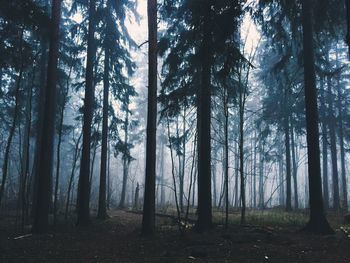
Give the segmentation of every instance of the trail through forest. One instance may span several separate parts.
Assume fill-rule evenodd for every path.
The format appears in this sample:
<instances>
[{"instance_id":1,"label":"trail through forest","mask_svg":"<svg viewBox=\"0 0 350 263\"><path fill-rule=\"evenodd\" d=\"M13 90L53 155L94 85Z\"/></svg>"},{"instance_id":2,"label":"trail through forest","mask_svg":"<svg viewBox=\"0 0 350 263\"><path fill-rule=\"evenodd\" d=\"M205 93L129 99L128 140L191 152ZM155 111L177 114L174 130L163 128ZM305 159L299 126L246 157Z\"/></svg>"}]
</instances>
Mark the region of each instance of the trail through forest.
<instances>
[{"instance_id":1,"label":"trail through forest","mask_svg":"<svg viewBox=\"0 0 350 263\"><path fill-rule=\"evenodd\" d=\"M198 234L191 230L187 231L185 236L180 236L174 221L163 217L157 217L158 228L156 237L147 239L140 236L141 227L141 215L124 211L112 211L107 221L94 221L89 228L79 228L63 226L55 231L44 235L25 235L13 234L12 226L4 218L0 218L0 262L345 262L349 262L350 256L350 238L341 229L337 230L335 235L325 236L311 235L300 232L296 227L284 227L256 226L250 225L245 227L233 225L227 230L218 225L214 230L204 234Z\"/></svg>"}]
</instances>

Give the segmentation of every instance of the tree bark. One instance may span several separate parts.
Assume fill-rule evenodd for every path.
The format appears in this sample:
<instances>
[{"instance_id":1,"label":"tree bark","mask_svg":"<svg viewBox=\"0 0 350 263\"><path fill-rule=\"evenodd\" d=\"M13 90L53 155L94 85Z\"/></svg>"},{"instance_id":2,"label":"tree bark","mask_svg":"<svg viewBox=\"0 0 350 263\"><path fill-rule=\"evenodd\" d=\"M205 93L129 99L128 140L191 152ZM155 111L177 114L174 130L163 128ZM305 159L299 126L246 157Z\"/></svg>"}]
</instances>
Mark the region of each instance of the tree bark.
<instances>
[{"instance_id":1,"label":"tree bark","mask_svg":"<svg viewBox=\"0 0 350 263\"><path fill-rule=\"evenodd\" d=\"M308 158L309 191L310 213L310 219L305 228L306 231L321 233L329 233L333 232L324 214L321 179L320 160L319 137L318 117L317 94L316 87L315 64L314 53L313 34L312 21L311 0L302 0L302 18L303 40L304 78L304 83L306 118L307 146Z\"/></svg>"},{"instance_id":2,"label":"tree bark","mask_svg":"<svg viewBox=\"0 0 350 263\"><path fill-rule=\"evenodd\" d=\"M90 224L90 213L89 209L90 197L90 184L89 180L90 172L90 162L91 140L91 134L93 114L94 102L94 65L96 52L94 35L95 33L95 19L96 5L95 0L90 0L89 5L89 15L88 38L86 70L85 95L84 104L83 129L83 142L78 186L77 207L77 226L85 226Z\"/></svg>"},{"instance_id":3,"label":"tree bark","mask_svg":"<svg viewBox=\"0 0 350 263\"><path fill-rule=\"evenodd\" d=\"M27 94L27 100L25 108L26 113L25 114L25 120L23 140L22 155L21 176L20 180L19 199L21 210L21 229L23 232L26 217L28 214L27 192L26 194L27 187L27 183L29 175L29 171L30 149L30 133L31 129L32 111L32 106L33 90L36 73L35 75L35 68L33 68L32 78L30 87Z\"/></svg>"},{"instance_id":4,"label":"tree bark","mask_svg":"<svg viewBox=\"0 0 350 263\"><path fill-rule=\"evenodd\" d=\"M108 36L105 36L105 42L104 51L105 55L104 62L103 90L103 106L102 129L102 142L101 153L100 174L99 197L97 218L102 220L107 218L106 203L106 186L107 164L108 131L109 95L109 84L110 62L110 49L109 45ZM107 9L111 9L109 5L110 1L107 1ZM107 26L109 29L109 24L107 21ZM106 31L109 32L109 30Z\"/></svg>"},{"instance_id":5,"label":"tree bark","mask_svg":"<svg viewBox=\"0 0 350 263\"><path fill-rule=\"evenodd\" d=\"M290 138L290 132L289 121L289 117L285 116L285 139L286 167L286 211L290 211L292 210L291 199L291 159Z\"/></svg>"},{"instance_id":6,"label":"tree bark","mask_svg":"<svg viewBox=\"0 0 350 263\"><path fill-rule=\"evenodd\" d=\"M324 80L322 76L320 79L320 100L321 106L320 104L321 123L322 145L322 170L323 182L322 180L323 186L324 206L325 210L329 208L329 196L328 175L328 148L327 131L326 110L324 90Z\"/></svg>"},{"instance_id":7,"label":"tree bark","mask_svg":"<svg viewBox=\"0 0 350 263\"><path fill-rule=\"evenodd\" d=\"M164 146L165 144L162 140L161 145L161 158L160 162L161 176L161 186L160 203L161 207L164 207L165 203L165 169L164 161L165 157L164 156L165 152L164 151Z\"/></svg>"},{"instance_id":8,"label":"tree bark","mask_svg":"<svg viewBox=\"0 0 350 263\"><path fill-rule=\"evenodd\" d=\"M59 34L60 28L61 8L62 0L52 0L52 22L50 34L50 44L48 61L47 80L45 103L45 109L43 117L43 122L41 138L41 144L46 146L40 148L38 172L38 189L33 227L32 231L35 233L44 233L48 231L49 224L48 220L50 201L50 184L52 181L53 159L54 140L56 112L57 82L57 69L59 50Z\"/></svg>"},{"instance_id":9,"label":"tree bark","mask_svg":"<svg viewBox=\"0 0 350 263\"><path fill-rule=\"evenodd\" d=\"M147 236L154 235L155 231L155 192L156 170L156 133L157 111L157 0L148 0L147 4L148 18L148 33L149 45L148 62L149 66L148 73L148 102L147 125L146 159L145 189L144 196L144 202L142 224L142 235Z\"/></svg>"},{"instance_id":10,"label":"tree bark","mask_svg":"<svg viewBox=\"0 0 350 263\"><path fill-rule=\"evenodd\" d=\"M330 138L331 161L332 165L332 171L333 193L333 208L336 212L340 210L340 200L339 183L338 166L337 153L336 136L335 127L336 123L334 113L333 103L332 88L332 82L330 77L329 75L327 79L328 95L328 120L327 120Z\"/></svg>"},{"instance_id":11,"label":"tree bark","mask_svg":"<svg viewBox=\"0 0 350 263\"><path fill-rule=\"evenodd\" d=\"M125 208L125 199L127 187L128 173L129 166L130 162L128 159L128 157L125 152L123 155L123 176L122 187L121 198L119 206L119 208ZM129 99L127 96L126 101L126 117L124 123L124 142L127 147L128 144L128 136L129 116Z\"/></svg>"},{"instance_id":12,"label":"tree bark","mask_svg":"<svg viewBox=\"0 0 350 263\"><path fill-rule=\"evenodd\" d=\"M82 136L82 134L81 134L76 142L75 146L74 151L73 159L72 168L69 180L67 194L66 206L65 213L65 219L67 219L69 210L70 198L72 187L74 179L75 172L77 161L78 161L81 150L80 151L79 146Z\"/></svg>"},{"instance_id":13,"label":"tree bark","mask_svg":"<svg viewBox=\"0 0 350 263\"><path fill-rule=\"evenodd\" d=\"M36 126L36 136L35 151L32 170L32 181L31 190L32 194L31 198L32 202L31 215L33 216L35 212L36 207L38 181L37 176L38 174L39 160L38 160L40 152L41 144L41 136L43 121L43 117L45 109L45 93L47 73L47 66L48 46L49 44L46 38L46 36L42 36L40 43L41 52L40 65L40 82L39 91L37 97L38 103ZM49 0L45 0L45 8L48 13L49 11Z\"/></svg>"},{"instance_id":14,"label":"tree bark","mask_svg":"<svg viewBox=\"0 0 350 263\"><path fill-rule=\"evenodd\" d=\"M348 44L349 50L349 58L350 56L350 0L345 0L346 7L347 21L347 30L346 43Z\"/></svg>"},{"instance_id":15,"label":"tree bark","mask_svg":"<svg viewBox=\"0 0 350 263\"><path fill-rule=\"evenodd\" d=\"M211 82L210 78L211 74L210 47L209 48L210 36L208 28L209 24L209 17L211 4L208 4L207 16L205 18L204 24L205 31L200 50L201 60L201 87L198 88L197 95L197 120L198 142L198 208L197 231L202 232L208 230L212 225L212 212L211 189L211 136L210 132L211 126Z\"/></svg>"},{"instance_id":16,"label":"tree bark","mask_svg":"<svg viewBox=\"0 0 350 263\"><path fill-rule=\"evenodd\" d=\"M59 180L60 176L61 154L61 148L63 132L64 112L68 98L67 98L69 91L69 82L71 78L73 67L73 62L70 66L70 68L69 73L66 81L66 85L63 95L62 93L63 98L61 107L60 112L59 120L58 133L58 139L56 151L56 178L55 182L54 199L54 204L53 208L54 214L54 225L56 225L57 221L58 200L58 196Z\"/></svg>"},{"instance_id":17,"label":"tree bark","mask_svg":"<svg viewBox=\"0 0 350 263\"><path fill-rule=\"evenodd\" d=\"M229 120L228 99L228 95L225 89L224 102L224 115L225 119L224 128L224 171L225 191L225 228L228 228L228 223L229 203L229 185L228 187L229 179L229 147L228 130Z\"/></svg>"},{"instance_id":18,"label":"tree bark","mask_svg":"<svg viewBox=\"0 0 350 263\"><path fill-rule=\"evenodd\" d=\"M264 197L264 162L263 158L264 154L264 145L262 141L260 141L259 144L259 187L259 208L262 209L264 208L264 202L265 204Z\"/></svg>"},{"instance_id":19,"label":"tree bark","mask_svg":"<svg viewBox=\"0 0 350 263\"><path fill-rule=\"evenodd\" d=\"M242 90L241 89L239 96L239 149L239 163L240 183L240 187L241 193L240 191L241 203L242 207L241 208L241 217L240 224L245 224L246 201L245 185L244 164L244 103L244 95Z\"/></svg>"},{"instance_id":20,"label":"tree bark","mask_svg":"<svg viewBox=\"0 0 350 263\"><path fill-rule=\"evenodd\" d=\"M346 167L345 155L344 136L343 117L342 96L341 88L338 82L338 95L337 93L338 98L337 103L339 115L338 116L338 124L339 128L338 130L339 138L339 142L341 161L341 173L342 183L343 203L343 208L346 213L348 209L348 202L347 183L346 170L345 165Z\"/></svg>"},{"instance_id":21,"label":"tree bark","mask_svg":"<svg viewBox=\"0 0 350 263\"><path fill-rule=\"evenodd\" d=\"M298 167L296 159L296 148L294 131L294 127L292 125L291 130L291 143L292 155L293 175L293 179L294 185L293 183L294 189L294 203L295 209L298 209L299 207L298 194L298 184L297 173Z\"/></svg>"}]
</instances>

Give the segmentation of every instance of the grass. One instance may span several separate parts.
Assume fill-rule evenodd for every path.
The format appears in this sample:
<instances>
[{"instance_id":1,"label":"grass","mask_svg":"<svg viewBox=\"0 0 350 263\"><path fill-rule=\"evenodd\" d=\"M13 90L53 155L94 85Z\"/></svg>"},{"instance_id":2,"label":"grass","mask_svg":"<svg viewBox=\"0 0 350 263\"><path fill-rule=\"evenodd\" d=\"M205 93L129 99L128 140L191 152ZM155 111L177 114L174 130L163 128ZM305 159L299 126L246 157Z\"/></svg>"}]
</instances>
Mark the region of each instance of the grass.
<instances>
[{"instance_id":1,"label":"grass","mask_svg":"<svg viewBox=\"0 0 350 263\"><path fill-rule=\"evenodd\" d=\"M265 210L251 210L246 212L246 224L251 225L263 226L292 227L301 227L307 223L308 218L306 214L302 212L298 211L292 212L287 212L283 210L279 209L267 209ZM224 224L225 217L225 213L217 211L213 213L213 219L214 223L219 224ZM229 224L240 224L240 219L241 215L239 211L234 212L230 212L229 217Z\"/></svg>"}]
</instances>

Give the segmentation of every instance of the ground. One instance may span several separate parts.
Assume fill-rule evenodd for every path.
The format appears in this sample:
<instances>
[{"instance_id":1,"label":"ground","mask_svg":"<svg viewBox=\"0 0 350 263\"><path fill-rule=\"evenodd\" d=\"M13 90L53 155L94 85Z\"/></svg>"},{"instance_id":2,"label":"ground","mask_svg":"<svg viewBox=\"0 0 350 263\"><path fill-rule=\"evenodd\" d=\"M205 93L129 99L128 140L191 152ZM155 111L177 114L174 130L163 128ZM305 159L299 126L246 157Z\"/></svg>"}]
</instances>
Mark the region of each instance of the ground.
<instances>
[{"instance_id":1,"label":"ground","mask_svg":"<svg viewBox=\"0 0 350 263\"><path fill-rule=\"evenodd\" d=\"M64 225L46 235L32 235L14 234L10 227L8 218L0 218L0 262L127 262L228 262L322 262L350 262L350 239L343 228L337 230L335 235L323 236L308 234L298 231L299 226L270 226L266 224L241 226L232 223L228 229L219 224L212 230L204 234L199 234L190 229L182 237L178 232L173 220L162 217L157 218L158 227L157 234L154 238L140 238L141 215L125 211L112 211L108 220L104 221L94 221L90 227L85 229Z\"/></svg>"}]
</instances>

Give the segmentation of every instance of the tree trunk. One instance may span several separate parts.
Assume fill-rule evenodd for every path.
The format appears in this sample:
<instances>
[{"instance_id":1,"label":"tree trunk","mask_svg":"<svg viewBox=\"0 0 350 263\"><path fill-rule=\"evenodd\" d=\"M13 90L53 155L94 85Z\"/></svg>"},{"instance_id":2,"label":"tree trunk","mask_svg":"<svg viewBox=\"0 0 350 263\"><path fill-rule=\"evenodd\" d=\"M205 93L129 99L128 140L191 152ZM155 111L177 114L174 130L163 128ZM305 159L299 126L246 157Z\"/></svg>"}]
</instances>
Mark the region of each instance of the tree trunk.
<instances>
[{"instance_id":1,"label":"tree trunk","mask_svg":"<svg viewBox=\"0 0 350 263\"><path fill-rule=\"evenodd\" d=\"M322 76L320 79L320 111L322 122L321 121L322 145L322 164L323 186L324 206L325 210L329 208L329 197L328 176L328 148L327 131L326 110L324 90L324 81Z\"/></svg>"},{"instance_id":2,"label":"tree trunk","mask_svg":"<svg viewBox=\"0 0 350 263\"><path fill-rule=\"evenodd\" d=\"M182 130L183 136L182 147L183 151L182 158L182 173L181 171L182 177L182 183L181 188L182 186L181 192L182 190L181 201L181 211L183 214L184 210L183 202L184 192L184 182L185 178L186 160L186 107L184 107L182 119L183 125L183 132Z\"/></svg>"},{"instance_id":3,"label":"tree trunk","mask_svg":"<svg viewBox=\"0 0 350 263\"><path fill-rule=\"evenodd\" d=\"M30 87L27 96L25 119L24 134L23 138L22 159L21 176L20 183L19 196L19 200L21 204L21 216L22 214L21 223L21 229L23 232L25 221L25 219L28 214L28 207L26 189L27 191L27 183L29 175L29 171L30 149L30 133L31 129L32 111L32 106L33 90L35 78L35 69L33 69L31 86Z\"/></svg>"},{"instance_id":4,"label":"tree trunk","mask_svg":"<svg viewBox=\"0 0 350 263\"><path fill-rule=\"evenodd\" d=\"M245 224L245 219L246 201L245 186L244 165L244 103L243 92L241 89L239 96L240 97L239 102L240 103L239 108L239 163L240 179L240 183L241 195L240 193L242 209L241 210L241 221L240 219L241 224Z\"/></svg>"},{"instance_id":5,"label":"tree trunk","mask_svg":"<svg viewBox=\"0 0 350 263\"><path fill-rule=\"evenodd\" d=\"M236 143L234 144L235 160L235 190L234 188L235 196L235 200L234 207L237 208L239 207L239 199L240 201L239 194L239 154L238 143Z\"/></svg>"},{"instance_id":6,"label":"tree trunk","mask_svg":"<svg viewBox=\"0 0 350 263\"><path fill-rule=\"evenodd\" d=\"M32 194L31 198L32 202L31 215L33 216L35 212L35 209L37 197L37 188L38 182L37 178L39 162L38 158L39 158L41 143L41 136L43 121L43 117L45 109L45 93L47 73L47 69L48 43L46 36L42 36L40 43L41 52L40 65L40 82L39 91L37 97L37 104L38 110L37 108L36 132L36 136L35 151L32 170L32 181L31 190ZM44 6L48 14L49 12L49 0L45 0Z\"/></svg>"},{"instance_id":7,"label":"tree trunk","mask_svg":"<svg viewBox=\"0 0 350 263\"><path fill-rule=\"evenodd\" d=\"M95 33L95 19L96 5L95 0L90 0L89 5L89 16L88 37L87 52L86 75L84 107L83 126L83 143L78 186L77 207L77 226L87 226L90 222L90 213L89 209L90 197L90 184L89 180L90 172L90 161L91 139L91 133L94 103L94 65L96 52L94 35Z\"/></svg>"},{"instance_id":8,"label":"tree trunk","mask_svg":"<svg viewBox=\"0 0 350 263\"><path fill-rule=\"evenodd\" d=\"M61 161L60 163L61 152L61 148L63 132L64 112L68 98L69 88L69 82L71 78L73 68L74 64L71 64L70 67L69 73L66 81L66 85L64 93L62 94L63 98L62 104L61 106L59 120L58 135L58 139L56 151L56 178L55 182L54 199L54 225L56 225L57 221L57 214L58 206L57 208L58 198L59 179L60 177L60 169Z\"/></svg>"},{"instance_id":9,"label":"tree trunk","mask_svg":"<svg viewBox=\"0 0 350 263\"><path fill-rule=\"evenodd\" d=\"M256 179L257 175L256 171L257 161L257 138L256 129L254 132L254 147L253 152L254 150L253 165L253 199L253 206L255 209L257 204L256 187Z\"/></svg>"},{"instance_id":10,"label":"tree trunk","mask_svg":"<svg viewBox=\"0 0 350 263\"><path fill-rule=\"evenodd\" d=\"M53 208L54 214L54 225L56 225L57 221L57 212L58 206L57 208L58 197L58 193L60 169L60 157L62 138L63 127L64 115L64 105L62 105L62 108L60 113L60 117L58 131L58 139L56 151L56 177L55 181L54 200L54 210Z\"/></svg>"},{"instance_id":11,"label":"tree trunk","mask_svg":"<svg viewBox=\"0 0 350 263\"><path fill-rule=\"evenodd\" d=\"M197 101L197 120L198 142L198 210L197 229L200 233L212 227L212 212L211 189L211 137L210 133L211 125L211 83L210 78L211 74L210 55L210 49L209 45L210 37L208 30L205 31L201 46L201 59L202 57L201 66L201 87L198 88ZM208 28L208 21L209 17L205 17L204 23ZM209 16L211 4L209 5L207 12Z\"/></svg>"},{"instance_id":12,"label":"tree trunk","mask_svg":"<svg viewBox=\"0 0 350 263\"><path fill-rule=\"evenodd\" d=\"M15 95L15 103L13 117L9 133L6 144L2 169L2 180L0 190L0 207L1 207L3 195L4 195L6 182L8 173L8 167L10 156L10 151L13 137L15 132L17 120L18 118L19 104L19 100L20 88L23 75L23 62L22 63L19 72L18 78L16 82ZM22 55L23 57L23 36L24 28L21 33L20 49L21 51L21 59L23 60Z\"/></svg>"},{"instance_id":13,"label":"tree trunk","mask_svg":"<svg viewBox=\"0 0 350 263\"><path fill-rule=\"evenodd\" d=\"M81 133L75 145L74 151L72 168L69 180L67 194L66 206L65 213L65 219L67 219L69 210L70 199L71 191L74 179L75 172L77 161L78 161L81 150L79 148L80 141L82 137L82 135Z\"/></svg>"},{"instance_id":14,"label":"tree trunk","mask_svg":"<svg viewBox=\"0 0 350 263\"><path fill-rule=\"evenodd\" d=\"M290 139L290 132L289 121L289 117L285 116L285 139L286 167L286 211L290 211L292 210L291 199L291 158Z\"/></svg>"},{"instance_id":15,"label":"tree trunk","mask_svg":"<svg viewBox=\"0 0 350 263\"><path fill-rule=\"evenodd\" d=\"M100 175L99 196L98 207L98 211L97 218L102 219L102 220L107 218L106 203L106 186L107 164L108 131L109 95L109 84L110 62L110 54L108 37L109 36L105 36L105 44L104 51L105 55L104 62L103 90L103 106L102 129L102 143L101 152ZM110 9L109 2L111 1L107 1L107 9ZM107 21L107 26L109 29L109 24ZM106 31L109 32L109 30Z\"/></svg>"},{"instance_id":16,"label":"tree trunk","mask_svg":"<svg viewBox=\"0 0 350 263\"><path fill-rule=\"evenodd\" d=\"M149 47L148 62L149 66L148 77L148 102L147 125L146 159L145 189L144 196L144 202L142 224L142 234L146 236L154 235L155 229L155 196L156 164L156 139L157 105L157 0L148 0L147 4L148 12L148 31Z\"/></svg>"},{"instance_id":17,"label":"tree trunk","mask_svg":"<svg viewBox=\"0 0 350 263\"><path fill-rule=\"evenodd\" d=\"M292 125L291 130L291 141L292 157L293 173L294 191L294 203L295 209L299 209L298 192L298 185L297 174L298 166L297 168L296 153L296 148L294 134L294 129Z\"/></svg>"},{"instance_id":18,"label":"tree trunk","mask_svg":"<svg viewBox=\"0 0 350 263\"><path fill-rule=\"evenodd\" d=\"M346 43L348 44L349 48L349 56L350 54L350 0L345 0L346 6L347 22L347 30Z\"/></svg>"},{"instance_id":19,"label":"tree trunk","mask_svg":"<svg viewBox=\"0 0 350 263\"><path fill-rule=\"evenodd\" d=\"M184 170L182 166L183 164L182 158L180 153L177 153L178 161L178 168L179 186L179 204L181 213L185 212L184 211L183 203L184 191ZM179 124L179 120L177 117L176 126L176 134L178 142L180 142L180 138L179 129L180 131ZM180 145L177 145L178 148L180 148Z\"/></svg>"},{"instance_id":20,"label":"tree trunk","mask_svg":"<svg viewBox=\"0 0 350 263\"><path fill-rule=\"evenodd\" d=\"M308 158L309 191L310 207L310 219L304 230L319 233L328 233L333 232L324 214L321 179L320 160L319 138L318 117L317 95L316 86L314 51L313 36L311 4L311 0L302 0L302 17L303 39L304 83L306 118L307 146Z\"/></svg>"},{"instance_id":21,"label":"tree trunk","mask_svg":"<svg viewBox=\"0 0 350 263\"><path fill-rule=\"evenodd\" d=\"M119 206L119 208L125 208L125 199L127 186L128 174L128 170L130 162L126 153L124 153L123 156L123 176L122 187L121 198ZM124 141L125 145L128 145L128 136L129 116L129 99L127 96L126 107L126 117L124 123Z\"/></svg>"},{"instance_id":22,"label":"tree trunk","mask_svg":"<svg viewBox=\"0 0 350 263\"><path fill-rule=\"evenodd\" d=\"M328 95L328 126L330 137L331 163L332 161L332 171L333 193L333 208L336 212L340 210L340 198L339 185L338 166L337 153L336 136L335 127L336 123L334 113L333 105L332 86L332 82L330 77L329 75L327 79Z\"/></svg>"},{"instance_id":23,"label":"tree trunk","mask_svg":"<svg viewBox=\"0 0 350 263\"><path fill-rule=\"evenodd\" d=\"M106 207L107 205L107 210L110 210L111 196L111 187L112 181L111 183L110 168L110 160L111 156L110 151L110 145L108 142L107 151L107 183L107 202Z\"/></svg>"},{"instance_id":24,"label":"tree trunk","mask_svg":"<svg viewBox=\"0 0 350 263\"><path fill-rule=\"evenodd\" d=\"M339 130L338 128L339 138L340 153L341 159L341 174L342 182L343 202L343 209L344 209L346 213L348 209L348 204L347 183L346 171L345 164L346 166L345 155L344 136L343 117L342 96L341 89L339 83L338 84L338 110L339 114L338 116L338 120Z\"/></svg>"},{"instance_id":25,"label":"tree trunk","mask_svg":"<svg viewBox=\"0 0 350 263\"><path fill-rule=\"evenodd\" d=\"M229 203L229 185L228 187L229 179L229 150L228 129L229 121L228 100L228 94L226 94L226 90L225 89L224 104L224 115L225 119L224 130L224 170L225 190L225 228L228 228L228 223Z\"/></svg>"},{"instance_id":26,"label":"tree trunk","mask_svg":"<svg viewBox=\"0 0 350 263\"><path fill-rule=\"evenodd\" d=\"M263 158L264 154L264 146L263 142L260 141L259 144L259 187L259 208L262 209L264 208L264 169L264 162Z\"/></svg>"},{"instance_id":27,"label":"tree trunk","mask_svg":"<svg viewBox=\"0 0 350 263\"><path fill-rule=\"evenodd\" d=\"M52 0L52 28L50 32L50 43L47 76L47 81L45 101L45 109L43 117L43 122L41 138L41 144L46 146L40 148L38 172L38 189L33 227L32 231L35 233L45 233L48 229L48 220L50 200L50 182L52 182L53 155L56 112L57 80L57 69L59 50L59 36L61 12L61 0Z\"/></svg>"},{"instance_id":28,"label":"tree trunk","mask_svg":"<svg viewBox=\"0 0 350 263\"><path fill-rule=\"evenodd\" d=\"M161 154L160 158L161 158L160 162L161 176L161 190L160 203L161 207L164 207L165 203L165 169L164 161L165 157L164 156L165 152L164 151L164 146L165 144L162 140L161 145Z\"/></svg>"},{"instance_id":29,"label":"tree trunk","mask_svg":"<svg viewBox=\"0 0 350 263\"><path fill-rule=\"evenodd\" d=\"M212 168L212 172L213 194L213 206L216 207L217 207L217 185L216 166L216 162L213 162Z\"/></svg>"}]
</instances>

